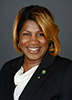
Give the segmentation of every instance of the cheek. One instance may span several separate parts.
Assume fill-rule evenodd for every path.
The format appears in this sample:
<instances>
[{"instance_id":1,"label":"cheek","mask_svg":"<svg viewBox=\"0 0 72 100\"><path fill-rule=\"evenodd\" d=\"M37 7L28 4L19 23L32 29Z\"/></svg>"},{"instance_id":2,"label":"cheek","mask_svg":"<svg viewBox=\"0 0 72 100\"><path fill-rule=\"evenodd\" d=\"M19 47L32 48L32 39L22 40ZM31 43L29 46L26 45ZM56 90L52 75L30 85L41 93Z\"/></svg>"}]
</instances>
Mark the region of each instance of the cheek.
<instances>
[{"instance_id":1,"label":"cheek","mask_svg":"<svg viewBox=\"0 0 72 100\"><path fill-rule=\"evenodd\" d=\"M48 49L49 42L45 39L46 40L42 40L41 42L42 46L42 51L43 49L45 53Z\"/></svg>"},{"instance_id":2,"label":"cheek","mask_svg":"<svg viewBox=\"0 0 72 100\"><path fill-rule=\"evenodd\" d=\"M20 45L22 45L26 44L28 40L23 38L20 38L19 41Z\"/></svg>"},{"instance_id":3,"label":"cheek","mask_svg":"<svg viewBox=\"0 0 72 100\"><path fill-rule=\"evenodd\" d=\"M41 39L43 40L40 40L41 44L44 46L48 46L49 42L45 39Z\"/></svg>"}]
</instances>

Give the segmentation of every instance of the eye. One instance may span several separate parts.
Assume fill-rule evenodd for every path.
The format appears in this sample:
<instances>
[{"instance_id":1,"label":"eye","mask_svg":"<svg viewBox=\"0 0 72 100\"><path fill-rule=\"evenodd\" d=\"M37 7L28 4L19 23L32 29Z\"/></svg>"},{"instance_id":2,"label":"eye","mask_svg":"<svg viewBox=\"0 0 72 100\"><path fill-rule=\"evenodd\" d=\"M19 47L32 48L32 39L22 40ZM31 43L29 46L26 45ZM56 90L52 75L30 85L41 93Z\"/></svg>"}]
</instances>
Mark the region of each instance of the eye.
<instances>
[{"instance_id":1,"label":"eye","mask_svg":"<svg viewBox=\"0 0 72 100\"><path fill-rule=\"evenodd\" d=\"M23 33L23 35L27 36L31 36L30 35L29 33Z\"/></svg>"},{"instance_id":2,"label":"eye","mask_svg":"<svg viewBox=\"0 0 72 100\"><path fill-rule=\"evenodd\" d=\"M44 34L42 33L38 33L38 36L44 36Z\"/></svg>"}]
</instances>

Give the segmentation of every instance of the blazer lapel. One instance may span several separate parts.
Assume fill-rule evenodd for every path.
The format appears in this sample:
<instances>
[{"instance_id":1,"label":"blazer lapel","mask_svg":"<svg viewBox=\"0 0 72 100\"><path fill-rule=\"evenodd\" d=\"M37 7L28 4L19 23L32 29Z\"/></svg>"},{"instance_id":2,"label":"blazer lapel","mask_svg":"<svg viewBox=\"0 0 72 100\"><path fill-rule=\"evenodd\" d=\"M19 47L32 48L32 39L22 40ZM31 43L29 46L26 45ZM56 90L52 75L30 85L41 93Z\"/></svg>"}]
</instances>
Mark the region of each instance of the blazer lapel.
<instances>
[{"instance_id":1,"label":"blazer lapel","mask_svg":"<svg viewBox=\"0 0 72 100\"><path fill-rule=\"evenodd\" d=\"M55 59L55 57L51 57L49 53L47 51L47 53L42 61L42 62L39 66L30 80L26 86L24 90L21 95L19 100L25 100L23 99L27 100L31 97L40 86L45 80L50 73L51 71L51 69L49 68L53 63Z\"/></svg>"},{"instance_id":2,"label":"blazer lapel","mask_svg":"<svg viewBox=\"0 0 72 100\"><path fill-rule=\"evenodd\" d=\"M6 94L7 100L13 100L13 94L15 86L14 83L14 77L15 73L19 70L22 64L23 57L20 58L12 63L7 67L9 67L6 78L7 82L6 80L6 87L5 85L6 90Z\"/></svg>"}]
</instances>

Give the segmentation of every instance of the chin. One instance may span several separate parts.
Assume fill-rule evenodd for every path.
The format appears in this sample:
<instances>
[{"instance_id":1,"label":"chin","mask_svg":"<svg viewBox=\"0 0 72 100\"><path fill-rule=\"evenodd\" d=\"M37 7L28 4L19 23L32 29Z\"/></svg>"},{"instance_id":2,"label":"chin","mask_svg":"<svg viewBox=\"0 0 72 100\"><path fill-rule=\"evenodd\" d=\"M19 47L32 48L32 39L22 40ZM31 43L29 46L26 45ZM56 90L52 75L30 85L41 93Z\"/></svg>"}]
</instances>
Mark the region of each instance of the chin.
<instances>
[{"instance_id":1,"label":"chin","mask_svg":"<svg viewBox=\"0 0 72 100\"><path fill-rule=\"evenodd\" d=\"M41 59L41 57L33 55L34 56L30 55L32 56L26 56L26 58L33 61Z\"/></svg>"}]
</instances>

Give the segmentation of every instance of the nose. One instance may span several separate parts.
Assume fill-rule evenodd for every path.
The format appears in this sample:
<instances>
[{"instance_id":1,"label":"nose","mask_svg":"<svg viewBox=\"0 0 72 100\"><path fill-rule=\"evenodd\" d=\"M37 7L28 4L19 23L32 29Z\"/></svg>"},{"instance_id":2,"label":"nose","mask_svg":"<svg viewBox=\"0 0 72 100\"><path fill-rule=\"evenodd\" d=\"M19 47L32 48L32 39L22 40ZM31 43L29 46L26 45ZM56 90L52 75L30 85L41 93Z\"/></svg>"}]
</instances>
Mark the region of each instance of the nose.
<instances>
[{"instance_id":1,"label":"nose","mask_svg":"<svg viewBox=\"0 0 72 100\"><path fill-rule=\"evenodd\" d=\"M36 36L31 36L29 40L29 44L31 45L35 45L38 44L38 40Z\"/></svg>"}]
</instances>

